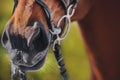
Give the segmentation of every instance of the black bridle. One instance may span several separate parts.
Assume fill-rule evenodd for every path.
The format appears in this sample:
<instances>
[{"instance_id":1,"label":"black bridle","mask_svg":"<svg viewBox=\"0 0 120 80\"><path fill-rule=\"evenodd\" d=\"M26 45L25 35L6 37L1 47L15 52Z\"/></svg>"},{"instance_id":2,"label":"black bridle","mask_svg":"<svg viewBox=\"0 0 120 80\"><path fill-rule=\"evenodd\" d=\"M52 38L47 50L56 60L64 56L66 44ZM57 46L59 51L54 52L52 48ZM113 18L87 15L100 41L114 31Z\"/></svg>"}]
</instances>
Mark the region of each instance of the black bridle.
<instances>
[{"instance_id":1,"label":"black bridle","mask_svg":"<svg viewBox=\"0 0 120 80\"><path fill-rule=\"evenodd\" d=\"M72 0L72 3L71 0L60 0L61 4L62 4L65 11L65 15L58 21L58 25L57 26L55 25L51 16L51 14L50 10L46 4L45 4L44 0L35 0L42 8L45 14L45 15L49 29L50 33L52 36L51 44L53 45L53 51L59 66L61 75L62 75L63 79L64 80L68 80L68 78L65 67L64 68L64 63L63 58L60 51L60 41L63 40L67 33L66 33L64 37L61 37L62 34L64 30L60 27L59 23L60 24L62 19L65 19L66 23L70 23L70 19L74 13L74 11L77 5L78 1L79 0ZM26 72L22 72L21 77L22 80L26 80L25 76L26 77L24 73ZM13 11L13 13L18 3L18 0L14 0L15 3Z\"/></svg>"}]
</instances>

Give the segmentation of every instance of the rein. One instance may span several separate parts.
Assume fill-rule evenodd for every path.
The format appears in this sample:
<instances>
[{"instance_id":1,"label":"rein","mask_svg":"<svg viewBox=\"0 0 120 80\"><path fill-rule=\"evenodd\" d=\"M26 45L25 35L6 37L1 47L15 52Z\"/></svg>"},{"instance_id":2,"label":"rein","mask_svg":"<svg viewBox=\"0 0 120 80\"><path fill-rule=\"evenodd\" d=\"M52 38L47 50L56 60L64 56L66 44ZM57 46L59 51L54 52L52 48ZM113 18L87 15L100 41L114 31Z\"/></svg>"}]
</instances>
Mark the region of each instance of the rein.
<instances>
[{"instance_id":1,"label":"rein","mask_svg":"<svg viewBox=\"0 0 120 80\"><path fill-rule=\"evenodd\" d=\"M55 25L52 18L51 19L51 14L50 10L46 4L45 4L44 0L35 0L42 8L45 14L45 15L49 29L49 31L51 35L52 39L51 37L52 40L51 41L52 48L57 61L59 66L60 72L63 78L63 80L69 80L67 75L66 70L64 66L64 63L63 58L61 54L61 49L60 51L61 45L60 47L61 40L64 40L68 34L70 30L71 24L70 26L71 21L71 17L73 16L75 12L75 8L77 7L78 0L72 0L72 2L69 0L60 0L60 1L63 6L65 11L65 15L60 18L56 26ZM60 25L63 19L64 21L65 19L65 25L63 30L62 27ZM13 13L18 3L18 0L14 0L15 2L14 8L13 11ZM22 80L27 80L25 79L21 77Z\"/></svg>"}]
</instances>

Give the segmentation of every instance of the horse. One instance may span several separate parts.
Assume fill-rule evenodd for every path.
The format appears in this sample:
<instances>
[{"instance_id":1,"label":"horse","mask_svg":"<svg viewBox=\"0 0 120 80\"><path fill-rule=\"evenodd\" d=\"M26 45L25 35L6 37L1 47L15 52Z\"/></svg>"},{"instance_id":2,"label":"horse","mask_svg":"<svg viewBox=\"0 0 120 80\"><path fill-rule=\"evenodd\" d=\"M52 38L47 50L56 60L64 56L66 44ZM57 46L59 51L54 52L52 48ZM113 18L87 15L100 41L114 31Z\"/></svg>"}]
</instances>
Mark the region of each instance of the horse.
<instances>
[{"instance_id":1,"label":"horse","mask_svg":"<svg viewBox=\"0 0 120 80\"><path fill-rule=\"evenodd\" d=\"M84 42L86 46L86 49L88 53L89 63L90 61L91 75L91 80L120 80L119 74L120 72L120 63L119 61L120 51L119 47L120 43L120 39L119 35L120 25L119 20L120 22L120 1L118 0L65 0L15 0L15 5L12 17L10 19L7 24L1 40L3 45L7 49L10 54L11 61L12 77L13 80L16 80L20 72L23 80L26 80L25 75L25 71L34 70L41 68L45 60L46 54L49 48L50 44L51 43L49 42L53 42L53 50L58 53L59 53L59 45L61 37L60 37L62 33L61 33L64 29L66 23L70 24L70 18L72 22L73 21L77 21L79 25L80 30L81 30ZM50 30L50 28L54 25L55 30ZM56 36L52 36L48 33L52 33ZM68 17L63 17L66 13ZM63 78L65 79L63 80L68 80L68 78ZM77 5L74 5L73 3L77 3ZM66 73L65 73L65 77L67 77ZM54 39L51 41L51 37L52 38ZM63 61L62 59L62 63L64 64ZM64 67L64 72L65 72L65 68ZM31 57L28 56L30 55Z\"/></svg>"}]
</instances>

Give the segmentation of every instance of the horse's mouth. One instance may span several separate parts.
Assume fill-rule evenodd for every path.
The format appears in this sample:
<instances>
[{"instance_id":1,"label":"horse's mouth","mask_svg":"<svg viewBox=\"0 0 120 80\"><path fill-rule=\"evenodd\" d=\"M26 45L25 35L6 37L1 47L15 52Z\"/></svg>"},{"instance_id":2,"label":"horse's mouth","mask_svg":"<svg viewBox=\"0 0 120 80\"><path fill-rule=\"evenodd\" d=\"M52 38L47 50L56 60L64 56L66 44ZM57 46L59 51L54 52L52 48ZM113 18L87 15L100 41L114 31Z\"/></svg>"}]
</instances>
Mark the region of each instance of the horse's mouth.
<instances>
[{"instance_id":1,"label":"horse's mouth","mask_svg":"<svg viewBox=\"0 0 120 80\"><path fill-rule=\"evenodd\" d=\"M40 62L42 63L44 63L40 61L44 61L45 58L47 54L50 44L51 36L48 31L44 29L44 28L41 24L40 22L34 22L33 27L35 27L35 29L32 33L31 31L30 34L27 38L23 37L20 35L13 35L7 34L7 32L8 34L7 29L5 31L2 38L2 41L5 47L8 51L10 54L11 61L16 65L21 66L30 67L34 66ZM5 41L6 40L8 41Z\"/></svg>"}]
</instances>

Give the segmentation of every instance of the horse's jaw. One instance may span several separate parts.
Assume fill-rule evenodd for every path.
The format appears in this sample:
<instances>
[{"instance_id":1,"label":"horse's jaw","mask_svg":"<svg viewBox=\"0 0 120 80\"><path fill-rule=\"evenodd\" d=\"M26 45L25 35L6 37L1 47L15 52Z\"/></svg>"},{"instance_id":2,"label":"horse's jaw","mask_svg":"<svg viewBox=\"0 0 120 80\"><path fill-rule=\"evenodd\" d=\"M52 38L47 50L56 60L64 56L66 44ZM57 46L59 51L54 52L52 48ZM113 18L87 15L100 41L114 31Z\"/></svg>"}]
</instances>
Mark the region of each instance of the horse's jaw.
<instances>
[{"instance_id":1,"label":"horse's jaw","mask_svg":"<svg viewBox=\"0 0 120 80\"><path fill-rule=\"evenodd\" d=\"M41 62L42 65L43 63L43 62L48 52L48 51L50 44L51 36L49 32L45 30L43 26L42 26L40 22L34 22L33 26L35 29L35 31L30 33L29 37L25 38L24 38L20 35L16 35L10 34L8 30L9 30L7 25L7 29L5 29L5 33L4 31L2 38L2 43L4 47L8 50L12 63L19 66L29 67L33 67L34 66L40 62Z\"/></svg>"}]
</instances>

